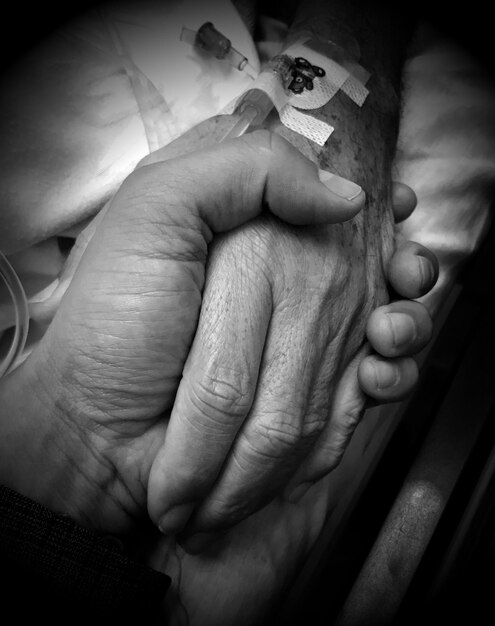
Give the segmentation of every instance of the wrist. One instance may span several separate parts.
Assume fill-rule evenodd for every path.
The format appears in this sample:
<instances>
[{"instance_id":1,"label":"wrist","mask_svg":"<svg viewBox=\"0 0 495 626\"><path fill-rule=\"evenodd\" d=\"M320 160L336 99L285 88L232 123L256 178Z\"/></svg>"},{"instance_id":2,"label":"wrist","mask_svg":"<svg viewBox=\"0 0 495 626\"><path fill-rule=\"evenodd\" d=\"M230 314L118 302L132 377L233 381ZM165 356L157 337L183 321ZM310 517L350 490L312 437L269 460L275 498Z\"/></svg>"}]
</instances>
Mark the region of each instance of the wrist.
<instances>
[{"instance_id":1,"label":"wrist","mask_svg":"<svg viewBox=\"0 0 495 626\"><path fill-rule=\"evenodd\" d=\"M332 126L334 130L328 142L330 148L319 150L313 146L305 150L305 140L294 135L291 140L323 168L361 185L367 196L366 207L349 223L342 224L341 230L342 246L347 250L352 250L350 263L360 272L364 261L368 283L373 292L382 291L375 285L393 249L393 222L391 198L391 170L397 139L400 109L401 68L411 28L401 17L353 0L329 3L322 0L310 0L299 4L298 13L290 29L289 42L311 35L318 40L332 42L352 57L358 47L360 52L359 62L371 75L366 85L369 93L361 108L340 90L321 108L313 112L314 116ZM281 128L280 133L290 139L290 133Z\"/></svg>"},{"instance_id":2,"label":"wrist","mask_svg":"<svg viewBox=\"0 0 495 626\"><path fill-rule=\"evenodd\" d=\"M81 433L74 432L71 420L63 419L59 408L60 384L56 381L48 367L34 368L36 358L29 357L22 365L0 381L0 403L3 408L0 424L0 483L57 512L70 516L78 522L88 524L99 498L95 498L97 481L91 478L100 474L97 455L90 453Z\"/></svg>"}]
</instances>

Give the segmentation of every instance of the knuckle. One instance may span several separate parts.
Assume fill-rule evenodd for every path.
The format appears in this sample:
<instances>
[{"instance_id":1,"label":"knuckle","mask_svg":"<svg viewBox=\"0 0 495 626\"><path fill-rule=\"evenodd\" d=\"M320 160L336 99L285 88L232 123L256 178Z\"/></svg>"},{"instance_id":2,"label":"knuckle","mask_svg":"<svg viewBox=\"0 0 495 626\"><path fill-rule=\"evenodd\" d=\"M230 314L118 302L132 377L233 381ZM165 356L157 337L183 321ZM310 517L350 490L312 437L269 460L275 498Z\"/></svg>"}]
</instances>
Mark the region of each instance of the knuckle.
<instances>
[{"instance_id":1,"label":"knuckle","mask_svg":"<svg viewBox=\"0 0 495 626\"><path fill-rule=\"evenodd\" d=\"M324 430L326 426L327 422L326 416L322 413L316 412L318 413L312 413L308 416L307 416L303 425L303 430L302 434L304 440L308 439L308 440L312 441L316 438L319 437Z\"/></svg>"},{"instance_id":2,"label":"knuckle","mask_svg":"<svg viewBox=\"0 0 495 626\"><path fill-rule=\"evenodd\" d=\"M226 368L219 368L215 373L207 374L192 384L189 389L189 399L195 410L204 421L203 427L210 425L215 431L218 425L223 426L225 422L238 421L246 416L251 406L253 394L253 386L248 375Z\"/></svg>"},{"instance_id":3,"label":"knuckle","mask_svg":"<svg viewBox=\"0 0 495 626\"><path fill-rule=\"evenodd\" d=\"M259 457L277 459L293 452L297 452L308 447L311 443L323 430L326 421L318 416L311 416L304 418L296 411L291 409L284 412L279 410L274 414L264 414L257 422L249 441L251 452Z\"/></svg>"},{"instance_id":4,"label":"knuckle","mask_svg":"<svg viewBox=\"0 0 495 626\"><path fill-rule=\"evenodd\" d=\"M296 446L300 437L299 426L279 420L275 422L270 423L264 420L256 427L256 437L253 437L253 444L252 448L264 456L277 457Z\"/></svg>"},{"instance_id":5,"label":"knuckle","mask_svg":"<svg viewBox=\"0 0 495 626\"><path fill-rule=\"evenodd\" d=\"M213 498L209 499L208 506L201 513L201 526L207 529L226 530L247 517L254 511L255 507L251 501L247 498L236 499L218 496Z\"/></svg>"}]
</instances>

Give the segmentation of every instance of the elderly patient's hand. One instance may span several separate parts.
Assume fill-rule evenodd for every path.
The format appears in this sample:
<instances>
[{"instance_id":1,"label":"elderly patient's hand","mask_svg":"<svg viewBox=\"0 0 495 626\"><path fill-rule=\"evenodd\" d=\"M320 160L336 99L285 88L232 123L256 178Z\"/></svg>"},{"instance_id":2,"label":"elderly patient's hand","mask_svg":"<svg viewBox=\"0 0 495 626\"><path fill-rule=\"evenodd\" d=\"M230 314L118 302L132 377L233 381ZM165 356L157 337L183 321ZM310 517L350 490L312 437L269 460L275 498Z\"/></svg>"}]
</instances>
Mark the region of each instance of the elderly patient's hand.
<instances>
[{"instance_id":1,"label":"elderly patient's hand","mask_svg":"<svg viewBox=\"0 0 495 626\"><path fill-rule=\"evenodd\" d=\"M281 590L290 585L294 575L321 530L331 499L328 480L320 480L312 488L289 499L281 494L260 511L250 516L216 541L208 533L190 538L186 545L188 554L175 544L175 537L164 536L159 547L154 550L152 564L172 576L173 586L166 605L175 619L187 613L187 623L205 625L258 624L265 620L267 608L273 605ZM377 355L366 357L361 364L366 366L382 360L386 367L394 365L396 355L405 355L420 347L421 337L426 340L431 323L422 305L411 301L399 301L374 310L367 326L367 333L373 347L391 357L383 359ZM429 283L421 263L435 261L427 251L413 243L407 243L393 256L388 267L388 276L392 286L398 293L410 298L417 296L433 285L434 275ZM146 162L175 157L184 150L208 144L224 134L231 121L227 118L215 118L201 125L173 144L147 158ZM207 453L212 450L212 430L207 430L203 438L203 448L195 460L188 451L181 457L173 456L177 469L184 468L183 479L186 487L200 475L199 463L208 461ZM232 280L234 267L249 265L250 256L236 257L237 248L230 248L231 255L227 255L229 242L222 242L225 256L216 260L208 272L206 290L208 294L213 278L223 277L210 272L222 260L231 271ZM394 211L396 219L403 219L414 207L414 197L407 188L397 185L394 189ZM401 333L404 311L417 330L417 338L394 346L390 322L396 322ZM415 381L407 374L412 362L403 356L398 363L406 387L399 386L400 393ZM377 392L372 379L365 370L360 382L381 400L385 397ZM249 309L242 302L233 302L241 315L264 303L248 301ZM213 324L228 314L229 309L209 309ZM363 399L361 391L347 384L354 407ZM235 342L237 335L223 336L218 333L220 352L224 343ZM213 293L221 295L220 286L224 284L228 294L233 282L226 278ZM356 378L348 373L343 380L343 387L351 379L355 382ZM248 270L254 282L259 279ZM197 437L203 436L198 428ZM393 398L393 390L387 397Z\"/></svg>"},{"instance_id":2,"label":"elderly patient's hand","mask_svg":"<svg viewBox=\"0 0 495 626\"><path fill-rule=\"evenodd\" d=\"M415 302L396 302L374 312L368 331L373 347L389 359L366 355L361 346L369 313L384 299L381 260L363 264L360 233L355 236L356 244L336 229L294 229L277 220L262 218L217 241L209 265L207 285L199 327L179 391L165 443L151 474L150 511L165 533L179 532L195 507L199 507L191 529L208 531L230 526L261 506L286 484L303 460L313 451L295 482L307 483L318 479L336 464L365 405L363 390L379 400L395 400L411 389L415 376L415 362L403 356L420 350L428 340L431 323L423 307ZM417 297L433 286L436 266L431 253L411 242L394 254L390 262L392 286L406 297ZM409 191L397 185L394 192L398 214L401 207L415 208ZM398 383L385 386L391 370ZM149 159L170 158L170 149Z\"/></svg>"},{"instance_id":3,"label":"elderly patient's hand","mask_svg":"<svg viewBox=\"0 0 495 626\"><path fill-rule=\"evenodd\" d=\"M142 167L127 179L103 215L49 329L29 358L0 383L2 418L0 422L0 478L3 483L46 505L100 528L113 531L124 530L135 517L146 514L146 494L151 465L162 446L167 420L198 321L208 244L214 234L229 230L257 216L266 204L274 214L298 224L351 219L362 206L361 198L353 202L338 197L319 181L317 168L283 139L264 130L240 139L177 160Z\"/></svg>"}]
</instances>

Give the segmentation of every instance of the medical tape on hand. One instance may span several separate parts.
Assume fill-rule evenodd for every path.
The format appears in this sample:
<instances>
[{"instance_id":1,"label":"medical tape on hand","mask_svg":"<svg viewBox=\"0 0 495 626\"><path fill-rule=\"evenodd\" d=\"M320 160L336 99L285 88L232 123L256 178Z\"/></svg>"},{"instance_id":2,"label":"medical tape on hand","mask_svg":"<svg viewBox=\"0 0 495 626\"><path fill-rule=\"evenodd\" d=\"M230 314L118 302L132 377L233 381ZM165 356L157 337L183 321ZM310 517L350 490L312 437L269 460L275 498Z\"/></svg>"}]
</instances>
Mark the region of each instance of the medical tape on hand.
<instances>
[{"instance_id":1,"label":"medical tape on hand","mask_svg":"<svg viewBox=\"0 0 495 626\"><path fill-rule=\"evenodd\" d=\"M288 104L289 96L285 91L278 77L271 72L267 71L262 71L253 83L250 89L259 89L263 91L268 95L279 115L280 120L283 125L322 146L324 145L334 129L331 125L295 108ZM232 114L245 93L250 90L246 90L240 97L233 100L221 110L221 114Z\"/></svg>"},{"instance_id":2,"label":"medical tape on hand","mask_svg":"<svg viewBox=\"0 0 495 626\"><path fill-rule=\"evenodd\" d=\"M344 91L358 106L362 106L369 92L365 85L370 76L369 72L353 60L343 60L341 64L329 57L312 49L308 39L294 43L283 53L294 58L301 57L305 59L312 65L320 67L325 71L325 76L315 79L313 90L306 90L301 94L293 94L288 101L294 107L306 109L312 109L321 108L340 90Z\"/></svg>"},{"instance_id":3,"label":"medical tape on hand","mask_svg":"<svg viewBox=\"0 0 495 626\"><path fill-rule=\"evenodd\" d=\"M279 114L281 123L288 128L323 146L334 131L334 127L309 112L322 108L341 89L357 106L362 106L369 92L365 85L370 75L367 71L354 60L344 61L342 65L305 45L306 39L292 44L283 54L293 58L301 57L305 59L312 65L322 68L325 72L325 76L315 78L312 90L305 90L299 95L286 90L277 74L269 70L262 71L252 84L251 89L259 89L265 92L270 98ZM224 109L223 113L232 113L238 100Z\"/></svg>"},{"instance_id":4,"label":"medical tape on hand","mask_svg":"<svg viewBox=\"0 0 495 626\"><path fill-rule=\"evenodd\" d=\"M323 54L312 49L307 45L309 37L292 44L284 53L293 58L301 57L305 59L312 65L322 68L325 72L325 76L315 78L312 90L305 90L300 94L291 94L286 105L280 115L281 120L284 125L323 146L334 130L332 126L308 113L302 112L323 108L340 89L359 106L362 106L369 92L365 85L371 75L354 60L346 61L341 64Z\"/></svg>"}]
</instances>

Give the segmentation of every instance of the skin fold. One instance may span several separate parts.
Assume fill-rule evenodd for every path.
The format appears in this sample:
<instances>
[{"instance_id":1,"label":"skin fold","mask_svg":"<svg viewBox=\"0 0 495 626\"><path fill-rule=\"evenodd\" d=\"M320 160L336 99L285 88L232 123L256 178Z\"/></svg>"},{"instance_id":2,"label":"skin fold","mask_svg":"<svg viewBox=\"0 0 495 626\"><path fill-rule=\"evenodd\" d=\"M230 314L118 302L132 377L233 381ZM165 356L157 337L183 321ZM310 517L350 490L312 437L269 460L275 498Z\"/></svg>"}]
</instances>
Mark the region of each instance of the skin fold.
<instances>
[{"instance_id":1,"label":"skin fold","mask_svg":"<svg viewBox=\"0 0 495 626\"><path fill-rule=\"evenodd\" d=\"M337 129L331 143L322 150L271 120L270 127L289 142L267 133L239 140L240 149L222 156L222 178L213 166L216 153L198 150L219 140L232 118L213 118L168 150L168 164L157 154L144 161L79 241L59 285L58 312L39 346L15 374L1 381L0 392L11 420L2 421L2 475L13 488L96 529L119 533L136 528L139 553L149 553L150 564L171 575L173 584L165 609L178 624L256 624L288 585L296 568L313 543L326 519L329 495L326 475L339 461L367 402L360 383L373 378L359 369L370 349L365 340L371 312L388 301L387 268L395 252L390 168L395 144L399 109L399 67L389 66L390 48L379 27L376 46L361 48L376 81L362 111L339 94L321 114ZM315 218L316 226L301 226L300 211L308 194L301 193L318 170L307 161L292 178L286 168L295 157L290 144L320 167L357 182L366 192L366 208L337 201L338 215L330 226ZM210 222L201 212L227 206L235 201L247 214L238 224L227 210ZM269 185L255 165L243 168L241 177L229 173L236 158L273 169ZM317 22L329 36L338 30L331 17ZM220 204L209 191L211 178L224 191ZM167 528L162 516L177 504L180 509ZM293 29L317 28L302 14ZM161 184L167 189L167 220L163 222ZM185 191L192 183L204 191L200 200ZM147 521L147 512L167 533L162 537ZM252 189L260 192L256 211L249 211ZM416 294L432 285L434 270ZM305 208L318 218L318 202ZM412 352L427 338L427 332L413 345ZM195 156L181 161L179 155L193 151ZM193 210L184 223L183 206ZM377 330L375 345L387 334ZM292 199L279 210L279 200Z\"/></svg>"},{"instance_id":2,"label":"skin fold","mask_svg":"<svg viewBox=\"0 0 495 626\"><path fill-rule=\"evenodd\" d=\"M360 183L367 193L366 209L346 225L297 231L268 217L226 235L213 245L199 326L180 387L162 452L151 470L151 514L155 492L160 504L179 503L169 529L181 530L179 546L170 538L163 539L162 550L154 553L154 564L174 573L174 589L169 599L173 616L192 624L258 624L278 599L320 531L328 510L328 472L338 463L363 412L365 396L357 384L357 374L365 378L366 368L359 368L369 348L363 345L367 321L372 309L388 300L383 271L393 255L393 229L391 209L390 168L396 139L400 86L396 68L378 44L363 45L363 59L375 61L370 98L357 116L345 98L336 97L321 115L338 130L323 150L274 122L277 131L323 168L329 169ZM206 436L216 458L207 472L199 441ZM434 262L424 276L425 283L435 278ZM331 17L322 25L328 36L333 24ZM280 495L276 489L289 480L289 487ZM407 312L407 305L391 306L391 310ZM384 350L394 357L398 349L388 346ZM307 16L295 28L308 28ZM428 320L423 326L424 337L429 335ZM259 337L264 337L265 347L261 350ZM215 389L221 402L214 403ZM314 6L305 5L310 16ZM228 533L217 533L235 525ZM241 388L243 395L231 393ZM363 31L371 25L362 22ZM220 437L227 430L232 436Z\"/></svg>"},{"instance_id":3,"label":"skin fold","mask_svg":"<svg viewBox=\"0 0 495 626\"><path fill-rule=\"evenodd\" d=\"M384 274L394 249L394 233L391 199L391 165L396 142L399 111L400 75L400 60L404 44L384 36L400 27L389 15L366 10L355 19L357 37L363 40L362 55L372 73L369 97L360 111L341 91L318 114L337 129L323 149L273 120L273 128L323 169L333 171L361 185L366 191L366 209L348 224L296 230L266 216L222 237L212 248L199 325L178 392L166 438L150 473L149 509L153 520L167 533L182 532L183 545L194 533L226 530L266 504L288 482L293 488L316 481L337 465L362 414L366 399L358 383L357 370L369 348L364 345L366 325L371 311L388 300ZM337 37L342 25L325 6L304 2L288 36L291 41L308 28L315 36ZM365 38L361 33L374 32L377 37ZM208 452L204 453L204 437L209 441ZM396 382L393 371L390 383Z\"/></svg>"}]
</instances>

